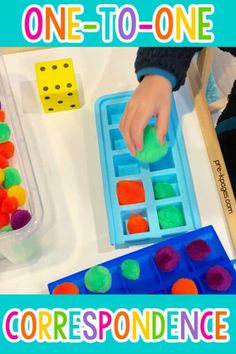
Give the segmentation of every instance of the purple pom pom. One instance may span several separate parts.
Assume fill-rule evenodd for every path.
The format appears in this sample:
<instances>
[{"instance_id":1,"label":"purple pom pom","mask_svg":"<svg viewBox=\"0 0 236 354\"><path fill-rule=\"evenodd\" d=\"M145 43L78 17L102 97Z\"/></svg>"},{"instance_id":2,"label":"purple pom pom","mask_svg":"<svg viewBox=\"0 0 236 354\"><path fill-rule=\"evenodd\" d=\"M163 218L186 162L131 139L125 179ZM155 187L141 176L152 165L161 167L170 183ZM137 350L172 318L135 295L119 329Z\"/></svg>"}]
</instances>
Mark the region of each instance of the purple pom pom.
<instances>
[{"instance_id":1,"label":"purple pom pom","mask_svg":"<svg viewBox=\"0 0 236 354\"><path fill-rule=\"evenodd\" d=\"M207 273L206 274L206 281L209 288L218 291L227 291L230 287L232 282L232 278L230 274L226 269L221 266L218 266L218 265L209 269Z\"/></svg>"},{"instance_id":2,"label":"purple pom pom","mask_svg":"<svg viewBox=\"0 0 236 354\"><path fill-rule=\"evenodd\" d=\"M166 246L156 252L154 259L157 266L159 267L161 271L166 272L170 272L172 271L178 266L180 259L179 255L175 249L169 246Z\"/></svg>"},{"instance_id":3,"label":"purple pom pom","mask_svg":"<svg viewBox=\"0 0 236 354\"><path fill-rule=\"evenodd\" d=\"M209 245L203 240L199 240L196 240L190 243L186 248L187 253L192 260L197 261L201 261L208 257L211 251L211 249Z\"/></svg>"},{"instance_id":4,"label":"purple pom pom","mask_svg":"<svg viewBox=\"0 0 236 354\"><path fill-rule=\"evenodd\" d=\"M29 223L32 217L28 210L18 210L12 214L11 219L11 225L14 230L20 229L22 228Z\"/></svg>"}]
</instances>

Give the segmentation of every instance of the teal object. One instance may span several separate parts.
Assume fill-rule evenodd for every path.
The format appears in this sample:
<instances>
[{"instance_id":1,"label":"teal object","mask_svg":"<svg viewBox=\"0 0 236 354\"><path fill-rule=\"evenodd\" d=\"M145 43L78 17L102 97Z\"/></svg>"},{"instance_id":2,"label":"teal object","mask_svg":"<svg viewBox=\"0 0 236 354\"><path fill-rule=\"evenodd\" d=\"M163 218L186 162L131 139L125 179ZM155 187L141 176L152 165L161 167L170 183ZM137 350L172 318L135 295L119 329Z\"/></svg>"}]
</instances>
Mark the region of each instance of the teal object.
<instances>
[{"instance_id":1,"label":"teal object","mask_svg":"<svg viewBox=\"0 0 236 354\"><path fill-rule=\"evenodd\" d=\"M220 99L221 98L221 94L220 92L214 76L213 71L211 71L209 77L208 85L207 87L206 96L208 103L211 103L216 101Z\"/></svg>"},{"instance_id":2,"label":"teal object","mask_svg":"<svg viewBox=\"0 0 236 354\"><path fill-rule=\"evenodd\" d=\"M153 163L158 161L166 155L168 151L168 145L166 141L163 145L160 145L156 132L156 128L152 125L149 125L145 128L144 133L144 146L143 150L137 152L136 157L136 158L142 162L147 163Z\"/></svg>"}]
</instances>

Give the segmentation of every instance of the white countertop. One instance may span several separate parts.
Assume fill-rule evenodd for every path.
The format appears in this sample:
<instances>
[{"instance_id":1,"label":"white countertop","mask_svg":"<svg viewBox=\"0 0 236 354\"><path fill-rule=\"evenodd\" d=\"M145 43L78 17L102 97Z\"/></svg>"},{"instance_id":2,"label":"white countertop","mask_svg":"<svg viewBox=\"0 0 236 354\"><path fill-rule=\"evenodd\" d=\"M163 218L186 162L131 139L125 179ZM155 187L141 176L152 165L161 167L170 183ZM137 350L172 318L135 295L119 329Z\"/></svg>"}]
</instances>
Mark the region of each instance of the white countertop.
<instances>
[{"instance_id":1,"label":"white countertop","mask_svg":"<svg viewBox=\"0 0 236 354\"><path fill-rule=\"evenodd\" d=\"M1 261L0 272L0 293L47 293L47 283L95 264L130 252L138 247L132 247L121 250L116 250L110 246L104 200L94 113L94 103L102 95L134 89L137 84L133 68L136 48L58 48L17 54L5 55L4 59L25 134L44 207L44 216L41 239L42 255L32 263L24 266L14 266L5 260ZM230 257L234 257L225 220L196 115L192 106L192 102L187 84L176 96L178 111L182 118L183 130L203 226L213 224L221 239ZM43 114L36 88L34 65L36 62L72 57L81 88L80 93L84 98L84 105L80 110L47 115Z\"/></svg>"}]
</instances>

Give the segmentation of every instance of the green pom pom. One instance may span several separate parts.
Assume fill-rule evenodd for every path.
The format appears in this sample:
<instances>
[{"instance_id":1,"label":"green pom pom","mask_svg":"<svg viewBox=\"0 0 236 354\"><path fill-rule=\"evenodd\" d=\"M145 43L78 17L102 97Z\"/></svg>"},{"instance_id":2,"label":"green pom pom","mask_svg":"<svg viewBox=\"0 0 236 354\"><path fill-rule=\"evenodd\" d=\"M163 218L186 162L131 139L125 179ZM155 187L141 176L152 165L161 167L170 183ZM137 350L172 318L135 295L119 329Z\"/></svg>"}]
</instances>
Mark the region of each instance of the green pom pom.
<instances>
[{"instance_id":1,"label":"green pom pom","mask_svg":"<svg viewBox=\"0 0 236 354\"><path fill-rule=\"evenodd\" d=\"M168 151L168 145L166 142L162 145L159 144L155 126L149 125L145 128L144 133L144 146L143 150L137 152L136 157L136 158L142 162L147 163L153 163L159 160L164 157L167 153Z\"/></svg>"},{"instance_id":2,"label":"green pom pom","mask_svg":"<svg viewBox=\"0 0 236 354\"><path fill-rule=\"evenodd\" d=\"M174 206L167 206L160 208L158 211L158 217L161 228L162 229L166 229L178 227L186 225L185 224L185 220L184 215L182 209Z\"/></svg>"},{"instance_id":3,"label":"green pom pom","mask_svg":"<svg viewBox=\"0 0 236 354\"><path fill-rule=\"evenodd\" d=\"M10 226L6 226L0 229L0 233L9 232L13 230L11 226L9 225Z\"/></svg>"},{"instance_id":4,"label":"green pom pom","mask_svg":"<svg viewBox=\"0 0 236 354\"><path fill-rule=\"evenodd\" d=\"M5 189L8 189L13 186L20 185L21 183L21 177L17 169L12 167L8 167L4 169L4 171L5 179L3 185Z\"/></svg>"},{"instance_id":5,"label":"green pom pom","mask_svg":"<svg viewBox=\"0 0 236 354\"><path fill-rule=\"evenodd\" d=\"M171 184L163 182L156 182L154 185L154 190L155 198L158 199L162 199L174 197L176 196L176 194L175 190Z\"/></svg>"},{"instance_id":6,"label":"green pom pom","mask_svg":"<svg viewBox=\"0 0 236 354\"><path fill-rule=\"evenodd\" d=\"M139 279L140 275L140 267L138 261L130 259L126 259L128 260L123 261L121 265L121 269L123 277L124 277L130 280L135 280Z\"/></svg>"},{"instance_id":7,"label":"green pom pom","mask_svg":"<svg viewBox=\"0 0 236 354\"><path fill-rule=\"evenodd\" d=\"M0 143L4 143L8 141L9 141L11 132L9 127L6 123L0 122Z\"/></svg>"},{"instance_id":8,"label":"green pom pom","mask_svg":"<svg viewBox=\"0 0 236 354\"><path fill-rule=\"evenodd\" d=\"M96 293L105 293L109 291L111 287L112 283L112 278L111 274L109 270L103 266L95 266L88 270L85 275L84 282L86 288L90 291Z\"/></svg>"}]
</instances>

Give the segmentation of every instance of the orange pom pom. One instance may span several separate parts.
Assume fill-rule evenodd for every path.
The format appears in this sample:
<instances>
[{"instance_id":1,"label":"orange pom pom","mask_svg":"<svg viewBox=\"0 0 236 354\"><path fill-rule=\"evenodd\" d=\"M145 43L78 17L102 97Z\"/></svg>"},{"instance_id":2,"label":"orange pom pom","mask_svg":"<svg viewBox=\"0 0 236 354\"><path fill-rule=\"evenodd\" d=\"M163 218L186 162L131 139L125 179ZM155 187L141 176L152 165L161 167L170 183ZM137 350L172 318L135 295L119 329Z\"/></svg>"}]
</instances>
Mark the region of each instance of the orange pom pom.
<instances>
[{"instance_id":1,"label":"orange pom pom","mask_svg":"<svg viewBox=\"0 0 236 354\"><path fill-rule=\"evenodd\" d=\"M14 156L15 148L13 143L9 141L8 142L2 143L0 145L0 155L7 159L9 159L13 157Z\"/></svg>"},{"instance_id":2,"label":"orange pom pom","mask_svg":"<svg viewBox=\"0 0 236 354\"><path fill-rule=\"evenodd\" d=\"M171 291L172 294L180 295L184 295L197 294L199 293L196 285L194 281L190 279L180 278L182 279L177 280L173 285Z\"/></svg>"},{"instance_id":3,"label":"orange pom pom","mask_svg":"<svg viewBox=\"0 0 236 354\"><path fill-rule=\"evenodd\" d=\"M143 186L143 183L140 181L130 181L126 180L128 181L119 181L117 184L117 192L118 200L120 205L127 205L132 204L141 203L145 201L145 194Z\"/></svg>"},{"instance_id":4,"label":"orange pom pom","mask_svg":"<svg viewBox=\"0 0 236 354\"><path fill-rule=\"evenodd\" d=\"M3 169L8 167L9 165L8 160L0 154L0 168Z\"/></svg>"},{"instance_id":5,"label":"orange pom pom","mask_svg":"<svg viewBox=\"0 0 236 354\"><path fill-rule=\"evenodd\" d=\"M133 214L129 219L127 225L128 233L131 234L141 233L146 232L149 230L149 226L147 221L142 216L138 214Z\"/></svg>"},{"instance_id":6,"label":"orange pom pom","mask_svg":"<svg viewBox=\"0 0 236 354\"><path fill-rule=\"evenodd\" d=\"M9 225L10 219L9 215L4 213L0 212L0 228L2 228L8 225Z\"/></svg>"},{"instance_id":7,"label":"orange pom pom","mask_svg":"<svg viewBox=\"0 0 236 354\"><path fill-rule=\"evenodd\" d=\"M18 200L14 197L8 197L4 199L1 206L1 212L4 213L10 214L16 211L18 207Z\"/></svg>"},{"instance_id":8,"label":"orange pom pom","mask_svg":"<svg viewBox=\"0 0 236 354\"><path fill-rule=\"evenodd\" d=\"M5 112L4 111L0 111L0 122L4 122L5 120Z\"/></svg>"},{"instance_id":9,"label":"orange pom pom","mask_svg":"<svg viewBox=\"0 0 236 354\"><path fill-rule=\"evenodd\" d=\"M77 296L80 292L79 293L79 289L75 284L68 282L60 284L59 285L55 287L52 293L54 294L52 295L64 295L77 294Z\"/></svg>"},{"instance_id":10,"label":"orange pom pom","mask_svg":"<svg viewBox=\"0 0 236 354\"><path fill-rule=\"evenodd\" d=\"M4 189L0 189L0 206L2 204L3 200L7 197L7 193Z\"/></svg>"}]
</instances>

